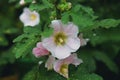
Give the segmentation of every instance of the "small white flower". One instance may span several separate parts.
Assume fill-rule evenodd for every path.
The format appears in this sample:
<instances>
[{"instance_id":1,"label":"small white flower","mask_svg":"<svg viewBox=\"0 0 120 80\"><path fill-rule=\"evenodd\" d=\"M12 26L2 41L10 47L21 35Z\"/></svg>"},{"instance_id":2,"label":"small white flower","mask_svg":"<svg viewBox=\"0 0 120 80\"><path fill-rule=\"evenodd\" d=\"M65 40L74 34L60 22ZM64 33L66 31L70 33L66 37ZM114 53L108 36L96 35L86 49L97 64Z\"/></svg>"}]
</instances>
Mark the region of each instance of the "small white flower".
<instances>
[{"instance_id":1,"label":"small white flower","mask_svg":"<svg viewBox=\"0 0 120 80\"><path fill-rule=\"evenodd\" d=\"M24 0L20 0L19 4L22 5L26 4L25 3L25 1Z\"/></svg>"},{"instance_id":2,"label":"small white flower","mask_svg":"<svg viewBox=\"0 0 120 80\"><path fill-rule=\"evenodd\" d=\"M33 26L38 25L40 21L39 17L39 13L38 13L35 11L30 11L29 8L24 8L23 12L20 16L20 20L24 23L24 26Z\"/></svg>"}]
</instances>

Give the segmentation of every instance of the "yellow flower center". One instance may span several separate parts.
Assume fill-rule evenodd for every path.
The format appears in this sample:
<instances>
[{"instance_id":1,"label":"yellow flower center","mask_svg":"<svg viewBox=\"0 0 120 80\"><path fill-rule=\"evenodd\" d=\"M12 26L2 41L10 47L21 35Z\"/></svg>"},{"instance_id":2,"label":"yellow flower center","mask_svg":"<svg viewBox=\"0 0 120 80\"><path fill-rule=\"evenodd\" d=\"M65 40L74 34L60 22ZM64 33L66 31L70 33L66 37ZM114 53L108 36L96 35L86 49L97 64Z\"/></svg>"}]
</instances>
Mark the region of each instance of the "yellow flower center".
<instances>
[{"instance_id":1,"label":"yellow flower center","mask_svg":"<svg viewBox=\"0 0 120 80\"><path fill-rule=\"evenodd\" d=\"M60 72L63 76L68 77L68 65L67 64L63 64L60 69Z\"/></svg>"},{"instance_id":2,"label":"yellow flower center","mask_svg":"<svg viewBox=\"0 0 120 80\"><path fill-rule=\"evenodd\" d=\"M37 17L35 14L31 14L30 17L31 20L35 20Z\"/></svg>"},{"instance_id":3,"label":"yellow flower center","mask_svg":"<svg viewBox=\"0 0 120 80\"><path fill-rule=\"evenodd\" d=\"M56 45L64 45L66 41L67 37L65 34L66 33L60 32L58 33L54 36L54 41Z\"/></svg>"}]
</instances>

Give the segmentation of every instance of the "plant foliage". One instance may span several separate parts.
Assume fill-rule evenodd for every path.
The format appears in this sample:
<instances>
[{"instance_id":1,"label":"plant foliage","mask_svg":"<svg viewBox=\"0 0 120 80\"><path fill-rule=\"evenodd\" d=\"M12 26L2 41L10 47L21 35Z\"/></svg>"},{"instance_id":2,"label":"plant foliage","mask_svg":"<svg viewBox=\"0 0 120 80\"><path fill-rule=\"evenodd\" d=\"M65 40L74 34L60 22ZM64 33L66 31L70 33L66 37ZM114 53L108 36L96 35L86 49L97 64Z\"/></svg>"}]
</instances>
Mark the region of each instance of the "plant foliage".
<instances>
[{"instance_id":1,"label":"plant foliage","mask_svg":"<svg viewBox=\"0 0 120 80\"><path fill-rule=\"evenodd\" d=\"M99 61L105 64L109 70L110 70L115 73L119 73L119 69L117 64L114 61L114 60L118 54L119 56L120 46L119 48L120 42L120 16L116 19L110 14L107 15L107 13L109 13L108 5L105 5L105 7L94 5L101 2L98 0L89 0L91 1L83 0L36 0L36 3L32 3L33 0L25 0L26 4L21 6L18 0L10 0L8 1L0 1L0 7L5 6L2 4L6 4L9 1L9 6L8 4L3 8L5 9L1 9L0 18L0 48L0 67L4 66L2 65L21 63L26 63L26 67L29 62L36 64L36 65L30 66L33 69L26 71L25 71L24 75L21 76L22 80L50 80L48 79L55 80L66 80L65 78L53 71L48 71L45 67L43 62L41 65L37 65L38 59L39 60L43 60L44 62L46 61L46 57L42 58L41 57L36 60L35 59L32 54L32 50L36 45L36 43L41 41L42 38L50 36L53 33L53 29L50 28L50 22L55 19L61 19L63 23L74 22L72 23L76 24L79 28L80 33L83 33L83 37L89 39L88 45L82 47L77 51L79 58L82 58L83 62L82 64L77 67L76 67L72 65L69 66L69 74L70 78L67 80L103 80L102 76L99 75L95 73L95 72L97 68L98 67L96 63ZM40 24L34 27L26 26L25 28L23 25L19 20L19 16L22 12L22 8L28 6L31 11L36 10L40 15ZM117 4L111 6L116 8L114 9L118 9L119 5ZM91 8L92 5L98 7L94 12L95 7ZM107 17L102 17L105 15L105 10L106 12ZM6 8L7 9L7 13L4 11ZM68 3L72 3L69 6ZM114 15L118 17L118 14ZM87 3L86 5L83 3ZM108 12L106 11L108 8ZM0 75L2 74L1 72Z\"/></svg>"}]
</instances>

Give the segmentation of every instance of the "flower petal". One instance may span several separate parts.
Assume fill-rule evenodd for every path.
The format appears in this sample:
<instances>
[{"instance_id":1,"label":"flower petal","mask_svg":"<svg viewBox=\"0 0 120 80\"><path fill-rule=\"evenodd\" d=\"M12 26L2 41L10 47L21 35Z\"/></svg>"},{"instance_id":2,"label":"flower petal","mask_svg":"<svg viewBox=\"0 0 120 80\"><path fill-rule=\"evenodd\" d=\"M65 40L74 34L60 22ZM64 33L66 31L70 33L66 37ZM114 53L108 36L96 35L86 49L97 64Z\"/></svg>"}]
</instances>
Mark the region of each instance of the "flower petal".
<instances>
[{"instance_id":1,"label":"flower petal","mask_svg":"<svg viewBox=\"0 0 120 80\"><path fill-rule=\"evenodd\" d=\"M82 60L78 58L76 53L71 54L69 57L68 57L64 59L63 60L64 63L70 65L68 64L72 64L76 66L77 66L84 61L82 61Z\"/></svg>"},{"instance_id":2,"label":"flower petal","mask_svg":"<svg viewBox=\"0 0 120 80\"><path fill-rule=\"evenodd\" d=\"M78 32L79 34L78 27L72 23L68 23L64 28L64 32L69 36L72 36L77 37Z\"/></svg>"},{"instance_id":3,"label":"flower petal","mask_svg":"<svg viewBox=\"0 0 120 80\"><path fill-rule=\"evenodd\" d=\"M29 16L27 15L30 15L30 10L28 8L24 8L23 12L20 16L20 20L24 23L24 26L27 26L27 24L29 21Z\"/></svg>"},{"instance_id":4,"label":"flower petal","mask_svg":"<svg viewBox=\"0 0 120 80\"><path fill-rule=\"evenodd\" d=\"M70 54L71 49L68 47L64 45L65 46L57 46L55 49L55 57L59 59L63 59L69 56L70 56L71 52Z\"/></svg>"},{"instance_id":5,"label":"flower petal","mask_svg":"<svg viewBox=\"0 0 120 80\"><path fill-rule=\"evenodd\" d=\"M76 66L81 65L79 64L83 63L82 59L80 59L78 58L76 53L73 53L71 56L71 57L73 60L72 64Z\"/></svg>"},{"instance_id":6,"label":"flower petal","mask_svg":"<svg viewBox=\"0 0 120 80\"><path fill-rule=\"evenodd\" d=\"M58 32L62 30L62 24L61 20L53 20L51 23L51 27L54 28L54 32Z\"/></svg>"},{"instance_id":7,"label":"flower petal","mask_svg":"<svg viewBox=\"0 0 120 80\"><path fill-rule=\"evenodd\" d=\"M38 42L36 46L39 48L43 47L42 42Z\"/></svg>"},{"instance_id":8,"label":"flower petal","mask_svg":"<svg viewBox=\"0 0 120 80\"><path fill-rule=\"evenodd\" d=\"M80 41L81 45L81 46L85 46L89 40L88 38L84 39L83 36L82 32L79 36Z\"/></svg>"},{"instance_id":9,"label":"flower petal","mask_svg":"<svg viewBox=\"0 0 120 80\"><path fill-rule=\"evenodd\" d=\"M45 67L49 70L53 69L53 65L55 61L55 57L54 57L51 55L50 55L46 63L45 62Z\"/></svg>"},{"instance_id":10,"label":"flower petal","mask_svg":"<svg viewBox=\"0 0 120 80\"><path fill-rule=\"evenodd\" d=\"M51 38L47 38L43 39L42 43L43 47L44 47L49 51L51 52L53 56L56 54L54 54L56 46L53 41L53 37L49 37Z\"/></svg>"},{"instance_id":11,"label":"flower petal","mask_svg":"<svg viewBox=\"0 0 120 80\"><path fill-rule=\"evenodd\" d=\"M54 64L54 70L63 76L67 78L68 78L68 70L69 64L73 64L73 65L77 66L84 61L82 61L82 60L78 58L76 53L71 54L69 57L68 57L64 59L57 60Z\"/></svg>"},{"instance_id":12,"label":"flower petal","mask_svg":"<svg viewBox=\"0 0 120 80\"><path fill-rule=\"evenodd\" d=\"M65 64L69 64L68 65L72 63L74 59L74 57L72 53L71 55L64 59L63 59Z\"/></svg>"},{"instance_id":13,"label":"flower petal","mask_svg":"<svg viewBox=\"0 0 120 80\"><path fill-rule=\"evenodd\" d=\"M41 54L38 53L40 53L40 49L38 48L33 48L33 55L34 53L35 57L37 57Z\"/></svg>"},{"instance_id":14,"label":"flower petal","mask_svg":"<svg viewBox=\"0 0 120 80\"><path fill-rule=\"evenodd\" d=\"M64 60L57 60L54 64L54 70L61 75L67 78L68 78L68 65L66 64L64 64Z\"/></svg>"},{"instance_id":15,"label":"flower petal","mask_svg":"<svg viewBox=\"0 0 120 80\"><path fill-rule=\"evenodd\" d=\"M63 64L63 60L57 60L54 64L54 70L57 72L59 72L62 64Z\"/></svg>"},{"instance_id":16,"label":"flower petal","mask_svg":"<svg viewBox=\"0 0 120 80\"><path fill-rule=\"evenodd\" d=\"M25 12L26 14L32 12L28 9L30 8L24 8L23 10L24 14Z\"/></svg>"},{"instance_id":17,"label":"flower petal","mask_svg":"<svg viewBox=\"0 0 120 80\"><path fill-rule=\"evenodd\" d=\"M49 53L48 50L47 50L43 47L41 42L40 41L37 45L37 47L33 48L33 53L35 56L36 57L40 57L46 55L50 54Z\"/></svg>"},{"instance_id":18,"label":"flower petal","mask_svg":"<svg viewBox=\"0 0 120 80\"><path fill-rule=\"evenodd\" d=\"M76 38L69 37L67 41L66 42L67 45L72 49L74 50L71 52L74 52L79 49L80 45L80 39L76 37Z\"/></svg>"},{"instance_id":19,"label":"flower petal","mask_svg":"<svg viewBox=\"0 0 120 80\"><path fill-rule=\"evenodd\" d=\"M49 52L47 50L39 48L33 48L33 55L34 53L35 57L39 57L44 56L49 54Z\"/></svg>"}]
</instances>

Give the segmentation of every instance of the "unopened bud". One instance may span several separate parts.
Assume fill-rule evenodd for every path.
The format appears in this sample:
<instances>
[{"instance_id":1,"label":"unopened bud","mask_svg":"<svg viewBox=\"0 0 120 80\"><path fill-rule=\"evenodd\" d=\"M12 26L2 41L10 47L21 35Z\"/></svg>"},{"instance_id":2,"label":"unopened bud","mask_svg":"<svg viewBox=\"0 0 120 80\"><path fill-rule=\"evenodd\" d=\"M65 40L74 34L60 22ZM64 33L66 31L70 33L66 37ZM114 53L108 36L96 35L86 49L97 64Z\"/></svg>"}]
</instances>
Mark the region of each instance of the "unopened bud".
<instances>
[{"instance_id":1,"label":"unopened bud","mask_svg":"<svg viewBox=\"0 0 120 80\"><path fill-rule=\"evenodd\" d=\"M33 4L36 3L36 0L33 0L32 2Z\"/></svg>"},{"instance_id":2,"label":"unopened bud","mask_svg":"<svg viewBox=\"0 0 120 80\"><path fill-rule=\"evenodd\" d=\"M69 1L68 3L68 8L69 10L72 6L72 5Z\"/></svg>"}]
</instances>

